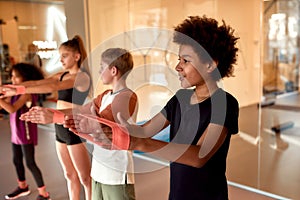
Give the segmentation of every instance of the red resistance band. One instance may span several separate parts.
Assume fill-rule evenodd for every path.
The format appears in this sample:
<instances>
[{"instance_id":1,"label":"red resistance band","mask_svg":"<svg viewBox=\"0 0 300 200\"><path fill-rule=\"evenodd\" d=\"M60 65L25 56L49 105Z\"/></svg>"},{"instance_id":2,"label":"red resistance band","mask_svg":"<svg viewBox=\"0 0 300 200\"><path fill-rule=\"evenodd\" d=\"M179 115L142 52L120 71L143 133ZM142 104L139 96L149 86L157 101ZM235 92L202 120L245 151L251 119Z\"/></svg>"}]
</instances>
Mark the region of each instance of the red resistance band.
<instances>
[{"instance_id":1,"label":"red resistance band","mask_svg":"<svg viewBox=\"0 0 300 200\"><path fill-rule=\"evenodd\" d=\"M109 120L92 115L80 115L82 116L96 121L102 124L109 126L112 130L112 143L111 150L128 150L130 145L130 136L127 129L123 126L119 124ZM103 144L92 139L92 142L97 143L99 143L100 146L103 146ZM79 134L82 135L88 135L89 137L83 137L86 139L91 140L88 138L93 136L91 136L87 134Z\"/></svg>"},{"instance_id":2,"label":"red resistance band","mask_svg":"<svg viewBox=\"0 0 300 200\"><path fill-rule=\"evenodd\" d=\"M25 90L26 90L25 86L21 85L14 85L8 84L10 85L5 85L6 87L16 89L16 95L25 94ZM5 94L5 91L2 93Z\"/></svg>"},{"instance_id":3,"label":"red resistance band","mask_svg":"<svg viewBox=\"0 0 300 200\"><path fill-rule=\"evenodd\" d=\"M52 112L53 112L53 123L62 124L64 123L64 118L65 114L62 112L61 111L50 108L48 108L46 109Z\"/></svg>"}]
</instances>

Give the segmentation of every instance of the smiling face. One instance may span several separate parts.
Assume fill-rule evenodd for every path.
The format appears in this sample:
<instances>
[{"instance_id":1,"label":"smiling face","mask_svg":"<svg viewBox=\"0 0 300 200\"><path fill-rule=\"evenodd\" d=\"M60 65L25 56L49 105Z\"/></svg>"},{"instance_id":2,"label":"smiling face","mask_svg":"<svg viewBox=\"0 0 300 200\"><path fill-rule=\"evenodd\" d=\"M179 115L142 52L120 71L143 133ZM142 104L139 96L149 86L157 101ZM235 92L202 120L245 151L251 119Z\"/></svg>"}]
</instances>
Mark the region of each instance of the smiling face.
<instances>
[{"instance_id":1,"label":"smiling face","mask_svg":"<svg viewBox=\"0 0 300 200\"><path fill-rule=\"evenodd\" d=\"M18 72L19 71L13 70L12 71L11 76L11 80L13 85L22 83L23 82L23 78L21 76Z\"/></svg>"},{"instance_id":2,"label":"smiling face","mask_svg":"<svg viewBox=\"0 0 300 200\"><path fill-rule=\"evenodd\" d=\"M181 82L181 86L184 88L201 85L205 84L205 80L207 80L208 76L208 71L207 71L209 64L202 63L200 59L196 53L191 46L187 45L181 45L179 51L179 62L175 68L178 73L179 77L179 79Z\"/></svg>"}]
</instances>

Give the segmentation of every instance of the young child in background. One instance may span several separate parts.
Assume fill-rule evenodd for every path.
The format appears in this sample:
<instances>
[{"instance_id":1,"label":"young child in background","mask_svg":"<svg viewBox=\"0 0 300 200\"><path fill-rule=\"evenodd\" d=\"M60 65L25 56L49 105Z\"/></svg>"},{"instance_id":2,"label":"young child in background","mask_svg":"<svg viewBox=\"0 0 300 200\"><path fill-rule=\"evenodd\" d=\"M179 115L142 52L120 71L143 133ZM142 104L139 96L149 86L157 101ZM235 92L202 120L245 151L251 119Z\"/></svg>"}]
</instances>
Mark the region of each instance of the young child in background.
<instances>
[{"instance_id":1,"label":"young child in background","mask_svg":"<svg viewBox=\"0 0 300 200\"><path fill-rule=\"evenodd\" d=\"M18 95L6 98L0 98L0 107L10 113L11 140L12 144L13 158L13 163L14 163L18 178L18 186L16 190L9 194L5 196L5 199L15 199L19 197L29 195L30 193L29 187L26 181L25 174L25 170L23 162L23 155L25 158L27 167L31 172L38 187L39 194L36 200L50 200L49 194L46 190L43 179L42 174L35 161L35 146L37 145L38 139L37 125L29 122L25 122L19 119L21 115L29 110L29 108L36 105L38 98L37 94L25 94L21 95ZM43 79L43 74L40 69L30 64L20 63L13 66L11 70L11 80L13 85L22 83L24 81L34 80L38 80Z\"/></svg>"},{"instance_id":2,"label":"young child in background","mask_svg":"<svg viewBox=\"0 0 300 200\"><path fill-rule=\"evenodd\" d=\"M28 45L28 52L25 58L25 62L31 64L32 64L40 68L42 67L42 61L38 53L37 54L38 50L38 47L34 44L32 43Z\"/></svg>"}]
</instances>

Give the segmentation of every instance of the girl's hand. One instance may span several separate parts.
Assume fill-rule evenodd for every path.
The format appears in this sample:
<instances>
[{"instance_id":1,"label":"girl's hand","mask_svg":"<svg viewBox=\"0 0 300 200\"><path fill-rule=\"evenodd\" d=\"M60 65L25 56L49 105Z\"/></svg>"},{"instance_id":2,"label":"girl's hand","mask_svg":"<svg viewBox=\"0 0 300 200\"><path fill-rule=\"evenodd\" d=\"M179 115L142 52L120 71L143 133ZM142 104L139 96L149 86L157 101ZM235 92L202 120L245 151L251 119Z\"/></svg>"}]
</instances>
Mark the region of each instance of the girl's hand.
<instances>
[{"instance_id":1,"label":"girl's hand","mask_svg":"<svg viewBox=\"0 0 300 200\"><path fill-rule=\"evenodd\" d=\"M83 115L79 114L77 115L69 115L65 116L64 127L67 128L79 136L102 147L107 149L111 149L112 143L111 144L112 139L111 137L112 135L111 130L112 129L104 125L102 125L97 121L96 120L91 118L92 117L86 117Z\"/></svg>"},{"instance_id":2,"label":"girl's hand","mask_svg":"<svg viewBox=\"0 0 300 200\"><path fill-rule=\"evenodd\" d=\"M83 134L97 134L102 132L102 129L101 124L94 120L92 120L83 116L83 115L78 114L80 115L69 115L65 116L64 127L69 129L74 132L79 132Z\"/></svg>"},{"instance_id":3,"label":"girl's hand","mask_svg":"<svg viewBox=\"0 0 300 200\"><path fill-rule=\"evenodd\" d=\"M4 98L7 97L14 96L18 93L17 92L16 88L12 88L4 85L2 86L0 86L0 98Z\"/></svg>"},{"instance_id":4,"label":"girl's hand","mask_svg":"<svg viewBox=\"0 0 300 200\"><path fill-rule=\"evenodd\" d=\"M32 108L27 112L25 113L20 116L20 119L25 121L29 121L33 123L48 124L53 123L53 115L54 113L46 108L41 107L37 106Z\"/></svg>"}]
</instances>

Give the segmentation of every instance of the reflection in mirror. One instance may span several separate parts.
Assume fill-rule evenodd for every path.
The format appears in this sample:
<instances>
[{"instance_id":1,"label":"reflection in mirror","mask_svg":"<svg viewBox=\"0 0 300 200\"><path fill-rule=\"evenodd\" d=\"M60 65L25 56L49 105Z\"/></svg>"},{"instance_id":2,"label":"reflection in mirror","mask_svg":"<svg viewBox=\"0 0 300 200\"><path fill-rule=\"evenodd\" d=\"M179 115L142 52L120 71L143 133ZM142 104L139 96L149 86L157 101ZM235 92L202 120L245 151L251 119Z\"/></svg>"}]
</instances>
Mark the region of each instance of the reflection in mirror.
<instances>
[{"instance_id":1,"label":"reflection in mirror","mask_svg":"<svg viewBox=\"0 0 300 200\"><path fill-rule=\"evenodd\" d=\"M67 40L66 27L66 18L64 12L64 3L62 0L58 1L44 1L0 1L0 18L4 23L1 25L2 33L0 42L7 43L11 48L11 55L15 58L16 62L26 61L26 57L28 54L28 47L31 43L37 46L37 53L41 59L42 68L46 74L51 74L61 69L61 65L59 61L59 55L56 47L61 43Z\"/></svg>"}]
</instances>

